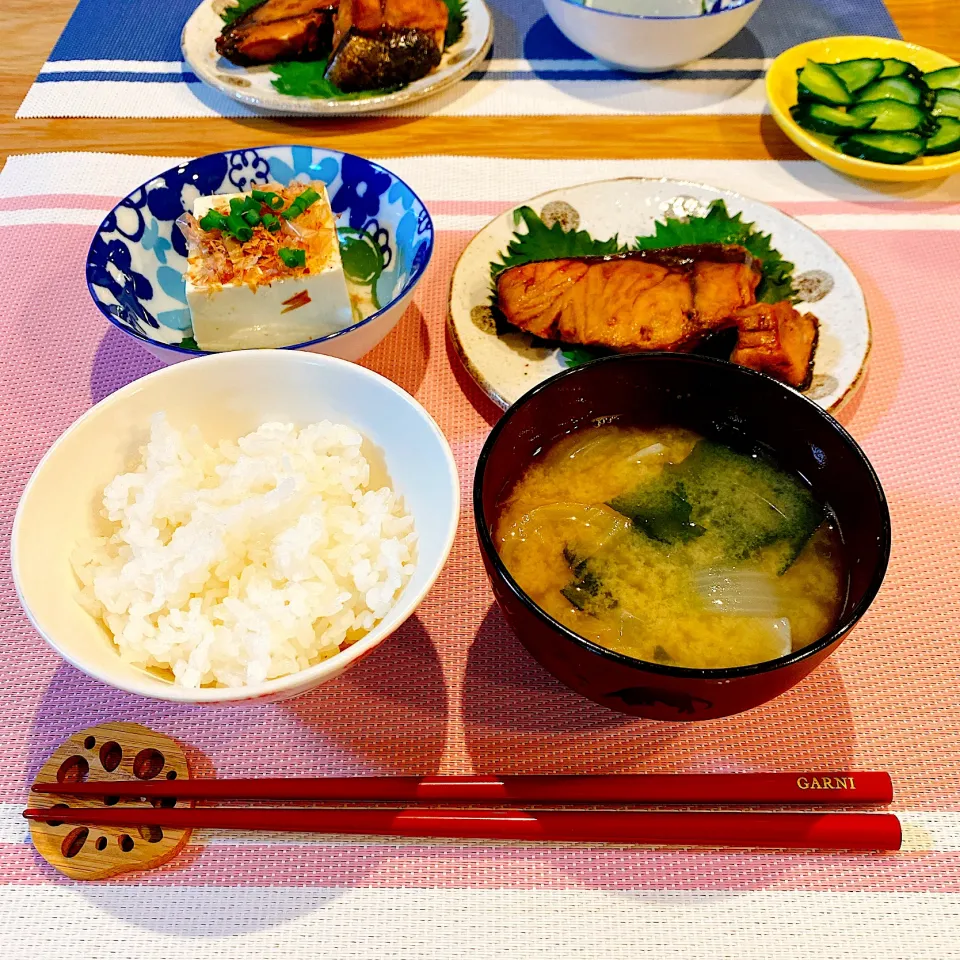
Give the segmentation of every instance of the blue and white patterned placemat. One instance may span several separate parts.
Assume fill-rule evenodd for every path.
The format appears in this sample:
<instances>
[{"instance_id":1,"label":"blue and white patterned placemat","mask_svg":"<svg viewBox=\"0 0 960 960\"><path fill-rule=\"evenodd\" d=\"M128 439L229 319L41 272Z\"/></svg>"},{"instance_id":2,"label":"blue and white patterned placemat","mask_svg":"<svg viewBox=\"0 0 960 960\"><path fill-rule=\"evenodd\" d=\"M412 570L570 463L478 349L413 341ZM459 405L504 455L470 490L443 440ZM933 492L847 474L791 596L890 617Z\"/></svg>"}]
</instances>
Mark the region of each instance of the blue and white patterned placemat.
<instances>
[{"instance_id":1,"label":"blue and white patterned placemat","mask_svg":"<svg viewBox=\"0 0 960 960\"><path fill-rule=\"evenodd\" d=\"M496 22L493 54L482 69L442 94L393 112L400 116L451 115L459 116L669 114L677 113L756 114L764 112L763 73L769 60L792 45L822 36L850 34L900 36L881 0L765 0L746 28L726 46L708 58L655 78L643 78L607 67L569 42L547 17L541 0L487 0ZM20 108L17 117L174 117L249 116L256 112L203 85L181 59L180 32L199 0L79 0L78 6Z\"/></svg>"}]
</instances>

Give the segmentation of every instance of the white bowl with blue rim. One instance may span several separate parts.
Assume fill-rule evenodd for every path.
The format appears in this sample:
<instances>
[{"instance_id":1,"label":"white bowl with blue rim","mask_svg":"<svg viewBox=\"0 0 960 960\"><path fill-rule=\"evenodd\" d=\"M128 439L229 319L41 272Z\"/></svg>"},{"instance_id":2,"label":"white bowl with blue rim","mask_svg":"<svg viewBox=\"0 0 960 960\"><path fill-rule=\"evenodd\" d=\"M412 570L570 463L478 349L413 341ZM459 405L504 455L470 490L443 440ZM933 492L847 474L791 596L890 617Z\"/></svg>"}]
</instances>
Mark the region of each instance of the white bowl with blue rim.
<instances>
[{"instance_id":1,"label":"white bowl with blue rim","mask_svg":"<svg viewBox=\"0 0 960 960\"><path fill-rule=\"evenodd\" d=\"M614 66L636 72L659 72L706 57L723 46L741 31L760 6L762 0L544 0L547 12L557 27L570 41L595 57Z\"/></svg>"},{"instance_id":2,"label":"white bowl with blue rim","mask_svg":"<svg viewBox=\"0 0 960 960\"><path fill-rule=\"evenodd\" d=\"M191 318L185 295L186 243L175 221L183 212L191 212L197 196L241 192L272 181L285 185L294 181L324 181L338 225L347 284L370 293L376 311L339 332L288 346L355 361L375 347L398 323L428 265L434 248L434 226L424 203L404 181L379 165L354 155L317 147L284 145L213 153L170 169L138 187L113 208L98 228L87 255L86 280L95 305L114 326L133 338L165 364L204 355L192 339Z\"/></svg>"}]
</instances>

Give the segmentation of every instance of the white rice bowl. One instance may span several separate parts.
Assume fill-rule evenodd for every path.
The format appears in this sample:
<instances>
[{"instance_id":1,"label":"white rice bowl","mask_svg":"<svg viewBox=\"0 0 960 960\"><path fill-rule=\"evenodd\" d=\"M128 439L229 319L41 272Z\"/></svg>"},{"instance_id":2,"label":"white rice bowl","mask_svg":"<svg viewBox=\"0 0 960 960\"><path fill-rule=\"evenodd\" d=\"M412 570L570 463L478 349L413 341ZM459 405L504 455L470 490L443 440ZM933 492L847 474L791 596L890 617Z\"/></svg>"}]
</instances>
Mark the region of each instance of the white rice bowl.
<instances>
[{"instance_id":1,"label":"white rice bowl","mask_svg":"<svg viewBox=\"0 0 960 960\"><path fill-rule=\"evenodd\" d=\"M142 669L171 674L178 685L244 687L291 674L331 657L374 627L389 611L416 568L415 522L388 486L371 489L371 465L360 450L364 439L355 429L325 421L298 429L291 424L267 423L241 439L209 446L196 428L184 434L172 428L163 414L156 414L138 467L111 480L103 493L103 517L116 529L110 537L80 545L70 559L82 586L81 603L109 627L123 660Z\"/></svg>"}]
</instances>

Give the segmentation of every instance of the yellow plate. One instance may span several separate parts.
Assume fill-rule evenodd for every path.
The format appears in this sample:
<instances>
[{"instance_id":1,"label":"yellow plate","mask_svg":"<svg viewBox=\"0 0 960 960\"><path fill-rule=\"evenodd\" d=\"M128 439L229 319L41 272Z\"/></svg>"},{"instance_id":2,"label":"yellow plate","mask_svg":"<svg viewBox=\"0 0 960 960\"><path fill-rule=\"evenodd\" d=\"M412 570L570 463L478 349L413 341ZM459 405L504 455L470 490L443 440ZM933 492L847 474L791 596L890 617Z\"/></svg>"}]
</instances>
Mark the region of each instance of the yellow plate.
<instances>
[{"instance_id":1,"label":"yellow plate","mask_svg":"<svg viewBox=\"0 0 960 960\"><path fill-rule=\"evenodd\" d=\"M941 156L923 157L904 165L883 164L847 156L795 123L788 110L797 103L797 70L803 67L808 59L829 64L859 58L896 58L912 63L924 72L957 65L956 61L929 49L902 41L888 38L848 36L821 39L801 44L787 50L773 61L766 76L766 91L773 115L778 125L793 142L814 158L847 175L878 181L918 181L945 177L960 170L960 152Z\"/></svg>"}]
</instances>

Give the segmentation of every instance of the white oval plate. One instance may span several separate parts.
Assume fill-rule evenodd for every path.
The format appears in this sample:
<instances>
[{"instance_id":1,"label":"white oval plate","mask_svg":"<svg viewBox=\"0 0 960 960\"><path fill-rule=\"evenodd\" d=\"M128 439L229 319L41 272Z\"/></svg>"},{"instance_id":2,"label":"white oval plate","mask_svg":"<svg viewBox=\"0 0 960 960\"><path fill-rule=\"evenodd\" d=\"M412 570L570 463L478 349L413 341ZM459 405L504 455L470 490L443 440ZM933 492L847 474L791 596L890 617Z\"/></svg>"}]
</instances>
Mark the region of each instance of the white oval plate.
<instances>
[{"instance_id":1,"label":"white oval plate","mask_svg":"<svg viewBox=\"0 0 960 960\"><path fill-rule=\"evenodd\" d=\"M724 199L730 214L742 213L745 221L772 235L774 247L796 267L795 280L809 274L809 287L823 290L833 282L825 296L810 292L810 300L797 305L799 310L813 313L820 319L820 334L814 362L814 374L806 395L834 413L853 396L864 374L871 343L871 331L863 292L849 267L821 237L798 221L768 205L733 192L684 181L628 178L586 184L547 192L527 202L539 215L548 203L560 202L571 205L579 217L578 229L587 230L596 240L618 235L623 242L653 232L655 222L680 201L687 211L701 212L714 199ZM448 324L452 343L471 376L493 401L505 409L533 386L568 367L558 348L535 345L531 337L518 331L500 335L492 328L490 264L499 260L515 231L513 209L495 218L475 236L459 259L452 280Z\"/></svg>"},{"instance_id":2,"label":"white oval plate","mask_svg":"<svg viewBox=\"0 0 960 960\"><path fill-rule=\"evenodd\" d=\"M268 66L239 67L220 57L215 48L215 40L224 25L216 10L217 0L204 0L187 21L181 36L181 47L185 60L202 81L233 99L250 106L278 113L318 116L347 116L389 110L437 94L468 75L485 57L493 41L493 24L490 13L483 0L465 0L466 17L462 37L444 52L440 65L428 75L394 92L351 100L340 100L300 97L279 93L270 82L277 77Z\"/></svg>"}]
</instances>

